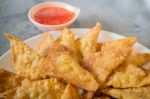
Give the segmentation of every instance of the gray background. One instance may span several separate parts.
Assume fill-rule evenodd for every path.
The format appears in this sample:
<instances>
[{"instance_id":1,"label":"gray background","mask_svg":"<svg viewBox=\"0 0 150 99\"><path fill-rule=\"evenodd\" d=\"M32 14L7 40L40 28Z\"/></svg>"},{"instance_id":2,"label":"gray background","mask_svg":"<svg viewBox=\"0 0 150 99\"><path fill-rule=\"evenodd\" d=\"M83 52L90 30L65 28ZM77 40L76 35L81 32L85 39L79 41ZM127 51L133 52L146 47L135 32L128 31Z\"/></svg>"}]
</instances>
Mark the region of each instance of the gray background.
<instances>
[{"instance_id":1,"label":"gray background","mask_svg":"<svg viewBox=\"0 0 150 99\"><path fill-rule=\"evenodd\" d=\"M150 34L150 0L58 0L61 1L66 2L74 5L80 8L81 10L80 16L78 18L75 23L72 24L71 27L78 28L88 28L94 25L97 21L101 22L103 26L103 30L105 30L118 33L119 34L127 36L136 36L141 44L142 44L150 48L150 38L149 40ZM28 19L27 14L28 10L33 6L41 2L48 1L52 1L50 0L0 0L0 56L8 50L9 48L8 42L4 36L4 33L9 32L16 35L24 40L37 34L41 33Z\"/></svg>"}]
</instances>

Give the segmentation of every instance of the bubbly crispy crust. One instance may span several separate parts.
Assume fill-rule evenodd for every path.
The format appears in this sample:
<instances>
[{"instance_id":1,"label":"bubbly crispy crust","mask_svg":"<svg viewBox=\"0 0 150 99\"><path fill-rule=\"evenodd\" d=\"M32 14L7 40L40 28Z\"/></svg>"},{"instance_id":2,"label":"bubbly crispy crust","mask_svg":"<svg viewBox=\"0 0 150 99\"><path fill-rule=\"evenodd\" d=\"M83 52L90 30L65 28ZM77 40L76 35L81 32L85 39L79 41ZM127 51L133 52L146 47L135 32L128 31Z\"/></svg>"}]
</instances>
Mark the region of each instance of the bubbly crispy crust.
<instances>
[{"instance_id":1,"label":"bubbly crispy crust","mask_svg":"<svg viewBox=\"0 0 150 99\"><path fill-rule=\"evenodd\" d=\"M74 86L69 83L66 87L64 92L61 98L62 99L81 99L80 96L78 89Z\"/></svg>"},{"instance_id":2,"label":"bubbly crispy crust","mask_svg":"<svg viewBox=\"0 0 150 99\"><path fill-rule=\"evenodd\" d=\"M49 51L49 47L52 47L54 43L54 41L51 35L47 32L46 32L44 33L43 33L37 46L37 51L41 56L45 56L46 57L48 55Z\"/></svg>"},{"instance_id":3,"label":"bubbly crispy crust","mask_svg":"<svg viewBox=\"0 0 150 99\"><path fill-rule=\"evenodd\" d=\"M113 86L115 88L126 88L139 87L143 86L150 85L150 73L149 73L145 71L141 68L135 65L131 64L127 64L127 65L120 66L109 78L107 84L107 86Z\"/></svg>"},{"instance_id":4,"label":"bubbly crispy crust","mask_svg":"<svg viewBox=\"0 0 150 99\"><path fill-rule=\"evenodd\" d=\"M114 88L110 89L112 88L108 89L110 88L102 90L103 93L109 95L114 98L121 99L150 99L150 93L149 95L150 90L150 86L146 86L146 87L133 88L125 89L112 89Z\"/></svg>"},{"instance_id":5,"label":"bubbly crispy crust","mask_svg":"<svg viewBox=\"0 0 150 99\"><path fill-rule=\"evenodd\" d=\"M7 71L1 68L0 69L0 93L2 93L9 90L14 88L20 85L22 80L23 80L23 78L18 76L15 74Z\"/></svg>"},{"instance_id":6,"label":"bubbly crispy crust","mask_svg":"<svg viewBox=\"0 0 150 99\"><path fill-rule=\"evenodd\" d=\"M42 66L43 62L45 61L43 57L41 56L27 45L22 41L14 36L10 34L6 34L6 37L9 39L12 53L13 64L17 74L24 77L31 77L32 79L41 78L39 77L43 76L38 69L38 67Z\"/></svg>"},{"instance_id":7,"label":"bubbly crispy crust","mask_svg":"<svg viewBox=\"0 0 150 99\"><path fill-rule=\"evenodd\" d=\"M17 97L19 99L24 99L31 98L29 99L43 98L43 99L47 98L51 99L49 98L54 99L60 99L62 95L65 88L65 85L60 82L56 79L49 79L45 80L34 82L33 83L29 81L27 81L23 82L23 85L19 88L17 90L15 97Z\"/></svg>"},{"instance_id":8,"label":"bubbly crispy crust","mask_svg":"<svg viewBox=\"0 0 150 99\"><path fill-rule=\"evenodd\" d=\"M27 79L23 81L21 86L17 88L18 89L14 91L16 92L12 94L12 92L10 93L11 92L7 93L9 92L4 93L4 95L6 98L6 99L10 98L8 99L38 99L36 98L43 99L61 99L61 97L65 89L65 85L57 80L58 79L53 78L51 79L36 81L31 81Z\"/></svg>"},{"instance_id":9,"label":"bubbly crispy crust","mask_svg":"<svg viewBox=\"0 0 150 99\"><path fill-rule=\"evenodd\" d=\"M84 63L85 63L87 68L96 76L99 82L100 86L106 81L109 76L119 65L123 63L128 55L131 51L132 49L132 45L136 42L136 38L132 37L131 38L127 38L111 41L107 42L103 44L100 52L94 53L94 54L84 58Z\"/></svg>"},{"instance_id":10,"label":"bubbly crispy crust","mask_svg":"<svg viewBox=\"0 0 150 99\"><path fill-rule=\"evenodd\" d=\"M83 56L87 56L94 53L96 50L97 43L97 39L101 30L101 25L102 24L98 23L94 26L96 27L94 27L87 32L80 40L80 45L81 43L80 48L80 50Z\"/></svg>"}]
</instances>

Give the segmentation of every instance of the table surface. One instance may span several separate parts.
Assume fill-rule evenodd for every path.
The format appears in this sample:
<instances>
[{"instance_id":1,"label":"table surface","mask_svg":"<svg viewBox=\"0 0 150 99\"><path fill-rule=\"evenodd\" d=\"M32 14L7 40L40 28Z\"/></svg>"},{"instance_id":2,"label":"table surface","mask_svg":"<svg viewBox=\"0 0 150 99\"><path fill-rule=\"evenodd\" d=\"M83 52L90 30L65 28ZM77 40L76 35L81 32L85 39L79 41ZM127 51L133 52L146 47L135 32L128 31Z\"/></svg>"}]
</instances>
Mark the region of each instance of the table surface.
<instances>
[{"instance_id":1,"label":"table surface","mask_svg":"<svg viewBox=\"0 0 150 99\"><path fill-rule=\"evenodd\" d=\"M78 18L70 27L77 28L89 28L93 26L96 22L100 22L103 26L103 30L114 32L125 36L135 36L138 38L138 42L139 42L149 48L150 48L150 18L150 1L148 0L58 0L60 1L69 3L76 6L80 8L81 10L80 16ZM36 4L46 1L55 1L53 0L0 0L0 56L6 52L9 48L9 45L7 40L3 34L7 32L11 33L24 40L29 38L40 33L41 33L28 19L27 14L29 9Z\"/></svg>"}]
</instances>

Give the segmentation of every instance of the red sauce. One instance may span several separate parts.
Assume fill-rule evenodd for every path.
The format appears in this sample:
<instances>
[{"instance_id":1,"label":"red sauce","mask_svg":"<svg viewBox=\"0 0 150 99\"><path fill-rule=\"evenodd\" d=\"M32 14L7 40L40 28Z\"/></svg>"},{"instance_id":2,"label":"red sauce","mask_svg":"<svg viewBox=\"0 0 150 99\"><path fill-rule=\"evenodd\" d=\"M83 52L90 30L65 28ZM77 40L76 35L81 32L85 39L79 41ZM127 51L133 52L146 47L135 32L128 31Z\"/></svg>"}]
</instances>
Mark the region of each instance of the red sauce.
<instances>
[{"instance_id":1,"label":"red sauce","mask_svg":"<svg viewBox=\"0 0 150 99\"><path fill-rule=\"evenodd\" d=\"M42 24L49 25L56 25L65 23L71 20L75 15L75 13L68 10L67 9L55 6L47 6L45 7L40 9L35 13L33 17L34 17L35 21L36 21Z\"/></svg>"}]
</instances>

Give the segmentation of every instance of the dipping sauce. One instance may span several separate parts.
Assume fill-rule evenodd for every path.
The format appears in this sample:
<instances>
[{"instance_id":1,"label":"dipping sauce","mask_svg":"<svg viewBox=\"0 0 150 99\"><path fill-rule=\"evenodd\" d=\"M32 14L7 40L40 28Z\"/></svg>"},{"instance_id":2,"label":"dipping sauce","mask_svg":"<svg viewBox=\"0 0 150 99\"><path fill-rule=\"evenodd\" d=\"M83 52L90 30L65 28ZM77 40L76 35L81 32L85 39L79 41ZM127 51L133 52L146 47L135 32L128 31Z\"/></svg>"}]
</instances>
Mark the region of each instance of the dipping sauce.
<instances>
[{"instance_id":1,"label":"dipping sauce","mask_svg":"<svg viewBox=\"0 0 150 99\"><path fill-rule=\"evenodd\" d=\"M66 23L72 19L75 15L75 13L68 10L64 8L56 6L47 6L43 8L42 8L35 12L35 14L33 16L34 20L38 22L39 23L47 25L57 25Z\"/></svg>"}]
</instances>

